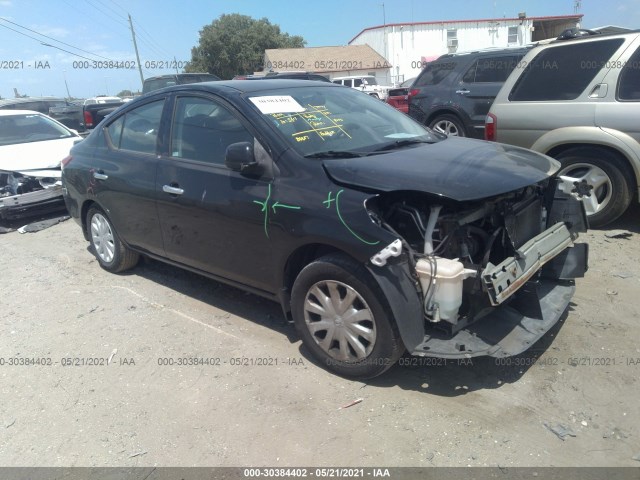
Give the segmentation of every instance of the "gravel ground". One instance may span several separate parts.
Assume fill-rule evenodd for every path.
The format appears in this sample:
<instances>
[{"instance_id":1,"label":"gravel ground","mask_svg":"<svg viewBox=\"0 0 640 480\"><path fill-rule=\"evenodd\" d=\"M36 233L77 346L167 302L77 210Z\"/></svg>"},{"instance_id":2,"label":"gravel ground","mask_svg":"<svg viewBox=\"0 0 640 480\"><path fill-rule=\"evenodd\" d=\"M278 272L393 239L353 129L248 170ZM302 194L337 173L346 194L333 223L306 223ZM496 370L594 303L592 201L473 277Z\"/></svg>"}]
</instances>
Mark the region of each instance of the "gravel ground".
<instances>
[{"instance_id":1,"label":"gravel ground","mask_svg":"<svg viewBox=\"0 0 640 480\"><path fill-rule=\"evenodd\" d=\"M499 361L485 357L464 363L406 358L383 376L365 383L338 378L314 364L276 304L155 261L145 261L128 274L114 275L100 269L74 221L67 221L37 233L0 235L0 253L3 263L0 291L0 466L484 466L640 466L633 457L640 454L640 403L638 397L640 318L640 208L636 205L608 230L593 230L580 237L591 244L590 271L577 282L577 294L561 322L525 355ZM607 238L616 228L630 231L630 238Z\"/></svg>"}]
</instances>

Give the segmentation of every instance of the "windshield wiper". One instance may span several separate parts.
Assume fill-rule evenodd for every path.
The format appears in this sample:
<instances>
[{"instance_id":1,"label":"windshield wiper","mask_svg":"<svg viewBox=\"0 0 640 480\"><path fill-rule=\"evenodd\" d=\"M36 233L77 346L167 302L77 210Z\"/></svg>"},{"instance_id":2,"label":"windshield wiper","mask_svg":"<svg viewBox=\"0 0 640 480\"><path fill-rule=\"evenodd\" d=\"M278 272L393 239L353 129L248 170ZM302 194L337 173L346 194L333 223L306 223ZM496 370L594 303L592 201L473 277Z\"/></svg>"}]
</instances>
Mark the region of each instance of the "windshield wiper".
<instances>
[{"instance_id":1,"label":"windshield wiper","mask_svg":"<svg viewBox=\"0 0 640 480\"><path fill-rule=\"evenodd\" d=\"M368 155L386 151L393 150L406 146L415 144L430 143L434 143L425 140L409 139L399 140L391 142L371 151Z\"/></svg>"},{"instance_id":2,"label":"windshield wiper","mask_svg":"<svg viewBox=\"0 0 640 480\"><path fill-rule=\"evenodd\" d=\"M331 150L325 151L317 152L305 155L303 156L306 158L353 158L362 157L363 155L362 153L358 153L350 151L340 151Z\"/></svg>"}]
</instances>

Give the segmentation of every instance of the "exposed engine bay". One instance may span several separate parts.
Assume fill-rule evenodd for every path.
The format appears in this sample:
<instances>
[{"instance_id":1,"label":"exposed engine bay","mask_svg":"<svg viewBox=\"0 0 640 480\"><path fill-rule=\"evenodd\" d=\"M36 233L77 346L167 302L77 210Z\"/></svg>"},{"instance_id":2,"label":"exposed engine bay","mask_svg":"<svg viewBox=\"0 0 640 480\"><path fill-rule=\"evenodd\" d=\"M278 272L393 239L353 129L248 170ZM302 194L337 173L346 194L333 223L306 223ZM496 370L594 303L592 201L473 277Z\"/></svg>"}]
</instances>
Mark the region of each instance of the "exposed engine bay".
<instances>
[{"instance_id":1,"label":"exposed engine bay","mask_svg":"<svg viewBox=\"0 0 640 480\"><path fill-rule=\"evenodd\" d=\"M478 320L501 304L511 302L515 293L526 284L544 275L558 279L582 276L587 267L578 261L570 272L565 266L567 251L571 251L577 232L586 230L586 219L580 202L556 187L557 179L551 179L516 191L479 201L459 202L418 192L391 192L379 195L369 201L367 207L373 219L382 227L400 238L370 259L374 265L382 266L392 258L405 253L414 273L414 280L423 302L423 311L427 327L453 334ZM580 247L573 254L580 256L586 254ZM555 257L561 257L562 265L554 265Z\"/></svg>"},{"instance_id":2,"label":"exposed engine bay","mask_svg":"<svg viewBox=\"0 0 640 480\"><path fill-rule=\"evenodd\" d=\"M5 219L18 218L27 214L38 214L58 210L63 205L62 188L60 176L45 177L31 176L18 172L0 171L0 218ZM60 171L46 170L47 173L57 173Z\"/></svg>"}]
</instances>

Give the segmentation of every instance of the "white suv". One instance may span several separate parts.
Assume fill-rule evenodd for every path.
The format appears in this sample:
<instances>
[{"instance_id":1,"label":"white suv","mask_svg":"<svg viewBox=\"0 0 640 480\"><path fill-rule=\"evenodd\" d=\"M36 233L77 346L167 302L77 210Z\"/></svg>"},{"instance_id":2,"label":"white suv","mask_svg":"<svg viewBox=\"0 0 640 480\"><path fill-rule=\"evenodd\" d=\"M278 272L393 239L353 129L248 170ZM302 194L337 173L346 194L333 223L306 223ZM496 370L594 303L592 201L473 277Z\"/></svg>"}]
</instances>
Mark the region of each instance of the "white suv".
<instances>
[{"instance_id":1,"label":"white suv","mask_svg":"<svg viewBox=\"0 0 640 480\"><path fill-rule=\"evenodd\" d=\"M378 85L376 78L373 76L346 76L344 77L337 77L332 79L333 83L350 87L364 92L372 96L382 100L386 100L388 96L388 93L391 87Z\"/></svg>"},{"instance_id":2,"label":"white suv","mask_svg":"<svg viewBox=\"0 0 640 480\"><path fill-rule=\"evenodd\" d=\"M640 183L640 31L611 35L597 35L587 30L566 31L556 40L536 47L527 54L506 81L491 107L485 123L485 139L529 148L555 158L562 163L561 175L571 178L575 190L587 196L584 205L591 225L598 227L608 224L620 216L638 194Z\"/></svg>"}]
</instances>

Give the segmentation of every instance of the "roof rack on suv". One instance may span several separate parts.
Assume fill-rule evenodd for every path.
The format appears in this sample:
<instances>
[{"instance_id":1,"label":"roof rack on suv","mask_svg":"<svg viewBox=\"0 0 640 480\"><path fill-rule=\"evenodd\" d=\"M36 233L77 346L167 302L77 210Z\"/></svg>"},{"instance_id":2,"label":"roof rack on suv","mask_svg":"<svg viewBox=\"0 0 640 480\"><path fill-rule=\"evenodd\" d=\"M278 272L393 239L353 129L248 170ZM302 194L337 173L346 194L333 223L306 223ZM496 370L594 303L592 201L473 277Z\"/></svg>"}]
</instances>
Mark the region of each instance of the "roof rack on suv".
<instances>
[{"instance_id":1,"label":"roof rack on suv","mask_svg":"<svg viewBox=\"0 0 640 480\"><path fill-rule=\"evenodd\" d=\"M578 38L583 37L587 37L595 35L600 35L600 32L592 30L579 28L575 28L566 29L558 36L556 40L566 40Z\"/></svg>"}]
</instances>

